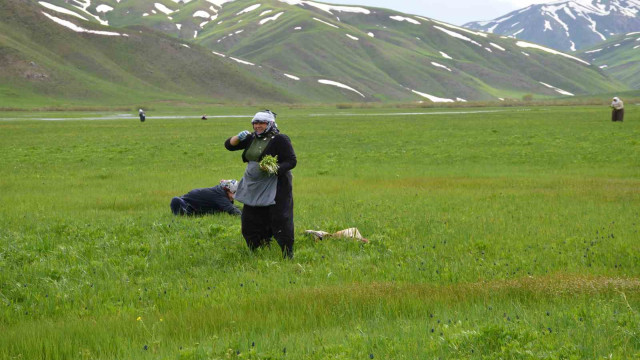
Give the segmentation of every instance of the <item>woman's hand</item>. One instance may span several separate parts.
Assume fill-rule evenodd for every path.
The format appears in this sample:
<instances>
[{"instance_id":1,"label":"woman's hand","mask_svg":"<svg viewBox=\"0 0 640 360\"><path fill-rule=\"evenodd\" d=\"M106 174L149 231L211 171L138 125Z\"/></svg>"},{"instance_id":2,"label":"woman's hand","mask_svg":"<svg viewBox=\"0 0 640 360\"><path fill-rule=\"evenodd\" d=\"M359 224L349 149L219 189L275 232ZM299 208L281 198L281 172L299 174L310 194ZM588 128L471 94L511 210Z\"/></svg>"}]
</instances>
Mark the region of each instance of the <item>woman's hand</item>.
<instances>
[{"instance_id":1,"label":"woman's hand","mask_svg":"<svg viewBox=\"0 0 640 360\"><path fill-rule=\"evenodd\" d=\"M245 131L241 131L237 136L237 137L239 141L243 141L250 133L249 131L243 130Z\"/></svg>"},{"instance_id":2,"label":"woman's hand","mask_svg":"<svg viewBox=\"0 0 640 360\"><path fill-rule=\"evenodd\" d=\"M237 134L239 135L234 136L230 139L230 143L232 146L236 146L247 137L250 133L251 132L244 130Z\"/></svg>"}]
</instances>

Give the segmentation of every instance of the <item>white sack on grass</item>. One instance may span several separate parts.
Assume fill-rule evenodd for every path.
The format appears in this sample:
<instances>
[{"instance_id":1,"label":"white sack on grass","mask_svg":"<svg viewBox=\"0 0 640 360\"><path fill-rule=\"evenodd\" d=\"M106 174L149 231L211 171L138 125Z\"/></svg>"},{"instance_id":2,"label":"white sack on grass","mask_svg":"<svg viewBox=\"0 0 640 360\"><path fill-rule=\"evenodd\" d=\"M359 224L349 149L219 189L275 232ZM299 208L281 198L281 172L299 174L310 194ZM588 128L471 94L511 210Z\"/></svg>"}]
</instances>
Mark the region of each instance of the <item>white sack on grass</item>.
<instances>
[{"instance_id":1,"label":"white sack on grass","mask_svg":"<svg viewBox=\"0 0 640 360\"><path fill-rule=\"evenodd\" d=\"M354 227L355 228L350 228L346 229L333 233L329 233L324 231L318 230L306 230L305 233L314 236L316 240L322 240L327 237L344 238L349 238L358 240L365 243L369 243L368 239L364 238L361 234L358 229Z\"/></svg>"}]
</instances>

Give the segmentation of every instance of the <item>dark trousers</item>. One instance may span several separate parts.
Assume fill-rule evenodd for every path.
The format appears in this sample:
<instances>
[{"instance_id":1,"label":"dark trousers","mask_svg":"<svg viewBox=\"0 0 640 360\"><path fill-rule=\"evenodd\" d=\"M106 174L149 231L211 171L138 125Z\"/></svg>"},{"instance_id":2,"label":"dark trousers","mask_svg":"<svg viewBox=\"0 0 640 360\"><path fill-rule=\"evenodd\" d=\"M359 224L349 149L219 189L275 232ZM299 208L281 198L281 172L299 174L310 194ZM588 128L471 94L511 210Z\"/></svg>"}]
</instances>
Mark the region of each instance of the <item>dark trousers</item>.
<instances>
[{"instance_id":1,"label":"dark trousers","mask_svg":"<svg viewBox=\"0 0 640 360\"><path fill-rule=\"evenodd\" d=\"M285 258L293 258L294 234L293 209L293 204L291 199L291 206L281 206L275 205L263 207L256 207L244 205L241 216L242 230L242 234L248 246L252 251L260 247L270 245L272 235L279 245Z\"/></svg>"},{"instance_id":2,"label":"dark trousers","mask_svg":"<svg viewBox=\"0 0 640 360\"><path fill-rule=\"evenodd\" d=\"M614 122L618 121L622 122L624 118L624 109L617 110L613 109L615 110L612 110L612 121Z\"/></svg>"},{"instance_id":3,"label":"dark trousers","mask_svg":"<svg viewBox=\"0 0 640 360\"><path fill-rule=\"evenodd\" d=\"M177 197L173 197L170 203L170 206L171 210L174 215L189 215L193 212L193 208L182 199L183 198Z\"/></svg>"}]
</instances>

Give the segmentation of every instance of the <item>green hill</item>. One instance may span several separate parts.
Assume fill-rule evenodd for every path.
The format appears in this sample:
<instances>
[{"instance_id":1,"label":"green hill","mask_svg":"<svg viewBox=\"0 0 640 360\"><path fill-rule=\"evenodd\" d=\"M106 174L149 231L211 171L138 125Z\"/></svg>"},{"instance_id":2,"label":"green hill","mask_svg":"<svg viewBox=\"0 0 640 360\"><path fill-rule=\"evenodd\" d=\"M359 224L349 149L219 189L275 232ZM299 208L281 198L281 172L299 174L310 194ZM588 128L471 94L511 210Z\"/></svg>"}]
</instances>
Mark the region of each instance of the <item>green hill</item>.
<instances>
[{"instance_id":1,"label":"green hill","mask_svg":"<svg viewBox=\"0 0 640 360\"><path fill-rule=\"evenodd\" d=\"M300 98L275 87L271 79L262 79L237 64L225 61L198 46L184 44L175 39L147 28L131 27L120 29L106 28L86 22L80 24L88 30L118 32L124 36L107 36L84 32L75 32L53 21L43 14L43 8L30 1L10 0L0 3L0 107L12 107L23 103L58 104L68 103L85 104L120 104L141 101L182 100L206 100L212 102L251 101L294 101ZM60 19L66 18L55 12L45 12Z\"/></svg>"},{"instance_id":2,"label":"green hill","mask_svg":"<svg viewBox=\"0 0 640 360\"><path fill-rule=\"evenodd\" d=\"M474 100L493 101L532 94L540 98L616 91L627 86L609 78L598 68L573 57L504 37L477 32L422 17L404 14L384 9L333 5L297 0L231 0L195 0L188 2L130 0L126 1L106 0L82 8L73 1L57 0L42 1L10 0L0 8L0 52L3 66L0 75L3 82L0 99L35 98L49 99L53 97L78 101L98 99L118 103L130 99L206 99L210 101L243 103L259 101L302 102L432 101L441 102ZM120 33L128 36L109 36L74 32L51 17L68 21L87 29Z\"/></svg>"},{"instance_id":3,"label":"green hill","mask_svg":"<svg viewBox=\"0 0 640 360\"><path fill-rule=\"evenodd\" d=\"M614 37L591 48L581 51L577 55L599 67L607 74L628 86L634 89L640 89L640 32L634 32Z\"/></svg>"}]
</instances>

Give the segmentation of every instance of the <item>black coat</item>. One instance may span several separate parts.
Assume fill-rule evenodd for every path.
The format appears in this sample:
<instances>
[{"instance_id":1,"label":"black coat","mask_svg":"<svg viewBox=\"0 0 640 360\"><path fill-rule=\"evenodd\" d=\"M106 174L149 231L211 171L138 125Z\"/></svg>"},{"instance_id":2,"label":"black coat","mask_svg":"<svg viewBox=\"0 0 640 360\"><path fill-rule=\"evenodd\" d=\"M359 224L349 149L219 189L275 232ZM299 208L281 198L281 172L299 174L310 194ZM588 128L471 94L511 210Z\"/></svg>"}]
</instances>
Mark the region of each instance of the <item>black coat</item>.
<instances>
[{"instance_id":1,"label":"black coat","mask_svg":"<svg viewBox=\"0 0 640 360\"><path fill-rule=\"evenodd\" d=\"M276 195L275 199L276 203L276 207L280 208L280 211L288 212L292 212L293 201L292 186L292 177L290 172L297 164L297 159L289 137L283 134L277 134L271 140L259 157L258 161L262 160L265 155L278 156L278 181ZM244 150L242 154L242 158L244 162L248 162L245 156L246 151L250 146L255 138L254 134L250 134L236 146L230 144L231 137L225 141L225 145L226 149L231 151Z\"/></svg>"},{"instance_id":2,"label":"black coat","mask_svg":"<svg viewBox=\"0 0 640 360\"><path fill-rule=\"evenodd\" d=\"M236 207L228 197L226 191L219 185L209 188L201 188L192 190L181 197L193 210L193 214L204 214L221 212L225 212L234 215L241 215L241 211Z\"/></svg>"}]
</instances>

